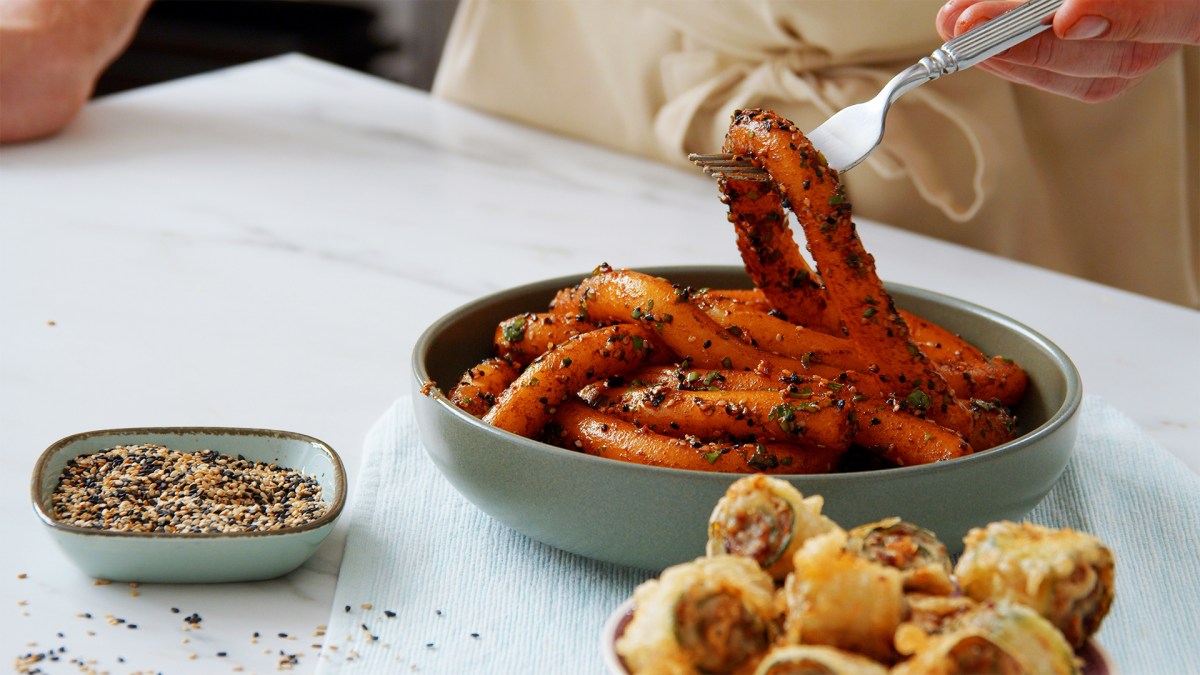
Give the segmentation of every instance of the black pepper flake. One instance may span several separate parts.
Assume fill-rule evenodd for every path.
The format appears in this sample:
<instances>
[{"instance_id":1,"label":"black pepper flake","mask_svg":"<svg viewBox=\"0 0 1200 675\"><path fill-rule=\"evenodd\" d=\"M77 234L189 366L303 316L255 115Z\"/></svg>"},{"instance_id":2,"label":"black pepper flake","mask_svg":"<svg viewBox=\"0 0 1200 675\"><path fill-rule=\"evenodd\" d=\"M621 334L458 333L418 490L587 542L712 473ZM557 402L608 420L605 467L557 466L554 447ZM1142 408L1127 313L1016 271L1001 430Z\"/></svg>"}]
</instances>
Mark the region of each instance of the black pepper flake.
<instances>
[{"instance_id":1,"label":"black pepper flake","mask_svg":"<svg viewBox=\"0 0 1200 675\"><path fill-rule=\"evenodd\" d=\"M220 651L216 653L217 658L218 657L222 657L223 658L227 656L227 652L223 651Z\"/></svg>"},{"instance_id":2,"label":"black pepper flake","mask_svg":"<svg viewBox=\"0 0 1200 675\"><path fill-rule=\"evenodd\" d=\"M178 614L182 611L177 607L173 607L171 608L170 609L171 613Z\"/></svg>"},{"instance_id":3,"label":"black pepper flake","mask_svg":"<svg viewBox=\"0 0 1200 675\"><path fill-rule=\"evenodd\" d=\"M390 610L384 610L384 614L389 618L395 618L398 614L394 611Z\"/></svg>"},{"instance_id":4,"label":"black pepper flake","mask_svg":"<svg viewBox=\"0 0 1200 675\"><path fill-rule=\"evenodd\" d=\"M351 610L351 606L350 605L346 605L344 608L344 612L348 614Z\"/></svg>"},{"instance_id":5,"label":"black pepper flake","mask_svg":"<svg viewBox=\"0 0 1200 675\"><path fill-rule=\"evenodd\" d=\"M473 638L478 639L480 636L480 634L476 632L473 632L469 635Z\"/></svg>"}]
</instances>

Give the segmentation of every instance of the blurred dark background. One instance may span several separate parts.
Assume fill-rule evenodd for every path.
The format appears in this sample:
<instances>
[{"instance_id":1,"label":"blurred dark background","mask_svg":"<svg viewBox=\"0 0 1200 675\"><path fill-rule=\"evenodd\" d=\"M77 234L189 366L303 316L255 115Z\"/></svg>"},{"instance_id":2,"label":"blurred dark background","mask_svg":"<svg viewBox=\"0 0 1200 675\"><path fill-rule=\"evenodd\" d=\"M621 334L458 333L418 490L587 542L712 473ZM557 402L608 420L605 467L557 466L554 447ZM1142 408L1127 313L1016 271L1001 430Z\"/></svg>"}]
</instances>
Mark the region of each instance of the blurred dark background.
<instances>
[{"instance_id":1,"label":"blurred dark background","mask_svg":"<svg viewBox=\"0 0 1200 675\"><path fill-rule=\"evenodd\" d=\"M291 52L296 52L428 90L457 1L453 0L157 0L152 3L130 47L101 77L95 94L107 94Z\"/></svg>"}]
</instances>

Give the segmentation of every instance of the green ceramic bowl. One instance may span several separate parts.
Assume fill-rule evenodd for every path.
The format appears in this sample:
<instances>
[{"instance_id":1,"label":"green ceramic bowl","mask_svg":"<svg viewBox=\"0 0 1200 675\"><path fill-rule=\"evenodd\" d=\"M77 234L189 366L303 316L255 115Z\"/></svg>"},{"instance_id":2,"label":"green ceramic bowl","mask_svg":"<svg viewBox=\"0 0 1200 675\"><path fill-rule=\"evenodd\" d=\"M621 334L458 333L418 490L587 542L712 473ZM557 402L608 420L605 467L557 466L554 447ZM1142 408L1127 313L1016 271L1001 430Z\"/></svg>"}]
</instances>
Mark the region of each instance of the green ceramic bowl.
<instances>
[{"instance_id":1,"label":"green ceramic bowl","mask_svg":"<svg viewBox=\"0 0 1200 675\"><path fill-rule=\"evenodd\" d=\"M58 545L79 568L94 578L116 581L179 583L201 583L261 580L282 576L303 564L331 532L345 504L346 482L343 464L331 447L316 439L291 432L255 429L186 427L121 429L86 432L60 439L44 451L36 464L31 489L34 510ZM50 500L65 466L72 458L120 445L159 444L175 450L192 452L206 449L259 462L269 462L313 476L322 488L322 498L330 507L320 519L299 526L260 532L184 534L123 532L80 527L62 522L55 517Z\"/></svg>"},{"instance_id":2,"label":"green ceramic bowl","mask_svg":"<svg viewBox=\"0 0 1200 675\"><path fill-rule=\"evenodd\" d=\"M433 462L456 489L489 515L534 539L587 557L656 571L703 554L709 513L736 476L636 465L564 450L496 429L454 407L443 395L468 368L490 355L494 327L505 318L546 307L556 290L577 283L584 274L525 285L471 302L435 322L419 339L414 352L414 408L424 445ZM1011 356L1031 375L1028 393L1016 408L1021 432L1019 439L976 455L930 465L821 476L784 476L804 494L824 496L826 514L847 528L895 515L933 530L957 554L967 529L1001 519L1021 519L1038 504L1063 472L1073 450L1082 388L1078 372L1068 357L1045 337L1007 317L963 301L911 287L888 285L897 305L949 328L989 353ZM751 286L742 269L731 267L679 267L641 270L696 287L730 288ZM420 393L430 380L440 386L425 395Z\"/></svg>"}]
</instances>

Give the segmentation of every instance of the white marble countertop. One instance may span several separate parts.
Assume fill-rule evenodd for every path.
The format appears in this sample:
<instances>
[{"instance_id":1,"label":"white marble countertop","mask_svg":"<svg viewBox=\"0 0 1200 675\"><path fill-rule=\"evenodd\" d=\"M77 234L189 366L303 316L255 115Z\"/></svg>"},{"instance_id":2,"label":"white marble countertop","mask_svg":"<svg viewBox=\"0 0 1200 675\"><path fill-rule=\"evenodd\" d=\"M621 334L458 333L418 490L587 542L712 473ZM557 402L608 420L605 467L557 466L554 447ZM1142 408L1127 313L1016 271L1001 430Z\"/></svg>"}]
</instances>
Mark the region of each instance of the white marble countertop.
<instances>
[{"instance_id":1,"label":"white marble countertop","mask_svg":"<svg viewBox=\"0 0 1200 675\"><path fill-rule=\"evenodd\" d=\"M335 446L347 464L353 493L365 432L394 399L410 390L410 352L419 333L437 317L469 299L522 282L586 272L602 261L629 267L681 264L740 264L714 184L698 173L652 164L477 115L415 91L294 55L96 100L66 133L47 142L0 148L0 429L0 510L9 551L0 557L0 629L9 657L52 651L64 662L78 660L101 672L273 672L282 656L297 655L296 671L314 670L334 589L345 524L302 569L277 581L209 586L93 584L56 549L29 507L29 481L36 456L53 441L79 431L127 426L210 425L279 428L313 435ZM1200 380L1200 313L870 223L860 225L884 278L953 294L1000 311L1042 332L1069 353L1082 373L1085 390L1124 411L1194 471L1200 472L1200 441L1194 383ZM201 628L185 631L182 616L202 616ZM74 666L45 662L45 672L75 672Z\"/></svg>"}]
</instances>

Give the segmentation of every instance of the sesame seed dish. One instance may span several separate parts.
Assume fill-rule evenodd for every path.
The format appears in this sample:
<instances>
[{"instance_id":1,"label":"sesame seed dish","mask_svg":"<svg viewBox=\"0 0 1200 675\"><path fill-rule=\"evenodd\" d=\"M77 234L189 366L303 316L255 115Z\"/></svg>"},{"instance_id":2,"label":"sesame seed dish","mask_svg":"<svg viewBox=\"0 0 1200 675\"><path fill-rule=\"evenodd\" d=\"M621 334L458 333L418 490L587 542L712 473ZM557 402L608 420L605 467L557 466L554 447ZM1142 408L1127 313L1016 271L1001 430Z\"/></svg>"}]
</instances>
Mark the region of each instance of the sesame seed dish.
<instances>
[{"instance_id":1,"label":"sesame seed dish","mask_svg":"<svg viewBox=\"0 0 1200 675\"><path fill-rule=\"evenodd\" d=\"M54 540L82 571L97 579L140 582L197 583L257 580L282 576L303 564L327 537L344 507L346 486L343 465L334 450L317 439L291 432L255 429L190 427L123 429L87 432L67 437L49 446L35 467L31 488L33 507Z\"/></svg>"}]
</instances>

